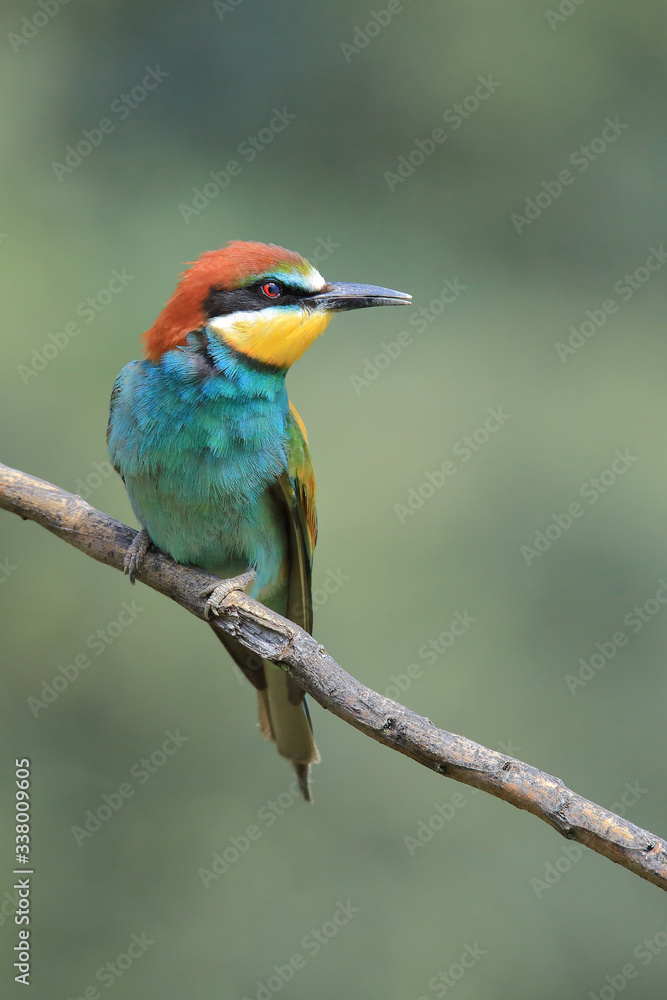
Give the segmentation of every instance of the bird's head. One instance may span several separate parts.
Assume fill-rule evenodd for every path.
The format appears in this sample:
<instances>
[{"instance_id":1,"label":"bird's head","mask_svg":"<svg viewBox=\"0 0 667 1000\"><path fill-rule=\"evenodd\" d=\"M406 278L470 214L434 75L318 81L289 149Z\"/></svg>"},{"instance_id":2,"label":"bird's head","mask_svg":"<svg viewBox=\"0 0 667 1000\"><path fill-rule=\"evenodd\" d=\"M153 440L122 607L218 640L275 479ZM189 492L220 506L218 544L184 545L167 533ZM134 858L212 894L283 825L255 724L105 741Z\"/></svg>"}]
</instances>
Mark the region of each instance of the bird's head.
<instances>
[{"instance_id":1,"label":"bird's head","mask_svg":"<svg viewBox=\"0 0 667 1000\"><path fill-rule=\"evenodd\" d=\"M376 286L327 282L313 266L298 254L272 244L235 241L219 250L206 252L183 272L178 286L154 324L143 336L149 360L157 360L168 350L185 344L188 333L208 325L211 335L218 337L232 348L258 362L278 368L287 368L300 357L324 330L334 312L380 305L410 304L411 295Z\"/></svg>"}]
</instances>

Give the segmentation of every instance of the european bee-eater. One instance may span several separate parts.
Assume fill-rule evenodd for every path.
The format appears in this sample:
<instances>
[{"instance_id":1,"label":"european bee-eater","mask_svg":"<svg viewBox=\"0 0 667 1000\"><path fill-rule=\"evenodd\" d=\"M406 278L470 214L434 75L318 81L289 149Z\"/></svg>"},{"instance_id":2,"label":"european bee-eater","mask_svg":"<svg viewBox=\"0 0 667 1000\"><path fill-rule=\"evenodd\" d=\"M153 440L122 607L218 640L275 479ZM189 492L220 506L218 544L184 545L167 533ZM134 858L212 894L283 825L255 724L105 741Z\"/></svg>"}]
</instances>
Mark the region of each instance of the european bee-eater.
<instances>
[{"instance_id":1,"label":"european bee-eater","mask_svg":"<svg viewBox=\"0 0 667 1000\"><path fill-rule=\"evenodd\" d=\"M207 616L218 612L221 601L234 589L243 589L310 632L312 628L311 579L312 556L317 534L314 475L304 425L288 398L284 379L289 368L323 332L334 312L372 306L409 304L410 295L377 286L326 282L314 267L297 254L274 245L236 241L219 250L204 253L184 271L174 293L144 338L146 359L129 363L120 373L111 396L108 438L110 456L125 485L134 511L143 528L127 556L126 569L132 579L150 543L179 563L197 565L225 579L208 597ZM302 689L282 670L249 652L230 636L221 641L259 693L259 729L295 767L303 796L309 801L308 766L319 758Z\"/></svg>"}]
</instances>

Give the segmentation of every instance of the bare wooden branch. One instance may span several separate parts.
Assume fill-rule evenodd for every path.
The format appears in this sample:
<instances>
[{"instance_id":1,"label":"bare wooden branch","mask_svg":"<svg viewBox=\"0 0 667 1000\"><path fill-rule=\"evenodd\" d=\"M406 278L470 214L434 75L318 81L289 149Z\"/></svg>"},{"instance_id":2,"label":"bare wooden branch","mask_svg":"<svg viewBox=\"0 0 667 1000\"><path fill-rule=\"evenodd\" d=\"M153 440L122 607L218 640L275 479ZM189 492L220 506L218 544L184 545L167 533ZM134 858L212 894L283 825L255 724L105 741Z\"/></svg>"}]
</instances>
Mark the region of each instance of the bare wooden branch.
<instances>
[{"instance_id":1,"label":"bare wooden branch","mask_svg":"<svg viewBox=\"0 0 667 1000\"><path fill-rule=\"evenodd\" d=\"M667 890L667 842L570 790L561 780L520 761L487 748L464 737L440 729L402 705L366 687L342 669L312 636L243 593L234 592L223 602L224 613L213 626L236 637L245 647L287 668L292 676L320 705L375 740L406 755L431 770L487 792L537 816L564 836L588 847L660 887ZM79 497L0 463L0 507L36 522L96 560L122 570L126 552L137 532L95 509ZM136 578L174 601L203 621L205 601L199 594L216 579L200 569L181 566L151 549Z\"/></svg>"}]
</instances>

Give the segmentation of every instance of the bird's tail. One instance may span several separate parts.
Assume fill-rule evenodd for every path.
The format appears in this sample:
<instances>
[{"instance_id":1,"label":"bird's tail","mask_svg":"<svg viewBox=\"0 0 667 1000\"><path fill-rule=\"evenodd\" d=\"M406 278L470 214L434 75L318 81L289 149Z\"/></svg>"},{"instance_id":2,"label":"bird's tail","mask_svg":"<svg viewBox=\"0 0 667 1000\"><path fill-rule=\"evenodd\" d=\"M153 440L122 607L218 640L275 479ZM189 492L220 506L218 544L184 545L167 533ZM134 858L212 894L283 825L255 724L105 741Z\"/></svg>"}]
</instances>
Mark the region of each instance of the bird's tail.
<instances>
[{"instance_id":1,"label":"bird's tail","mask_svg":"<svg viewBox=\"0 0 667 1000\"><path fill-rule=\"evenodd\" d=\"M311 801L309 786L309 766L321 760L313 738L311 722L303 690L282 669L252 653L231 637L216 632L216 634L245 675L257 689L259 706L259 728L265 739L275 742L278 752L291 762L296 772L301 793L306 801Z\"/></svg>"},{"instance_id":2,"label":"bird's tail","mask_svg":"<svg viewBox=\"0 0 667 1000\"><path fill-rule=\"evenodd\" d=\"M264 660L262 665L267 687L258 691L260 731L265 738L275 742L279 753L291 762L296 772L300 789L306 801L311 801L309 786L309 766L320 759L313 737L311 724L304 693L283 670Z\"/></svg>"}]
</instances>

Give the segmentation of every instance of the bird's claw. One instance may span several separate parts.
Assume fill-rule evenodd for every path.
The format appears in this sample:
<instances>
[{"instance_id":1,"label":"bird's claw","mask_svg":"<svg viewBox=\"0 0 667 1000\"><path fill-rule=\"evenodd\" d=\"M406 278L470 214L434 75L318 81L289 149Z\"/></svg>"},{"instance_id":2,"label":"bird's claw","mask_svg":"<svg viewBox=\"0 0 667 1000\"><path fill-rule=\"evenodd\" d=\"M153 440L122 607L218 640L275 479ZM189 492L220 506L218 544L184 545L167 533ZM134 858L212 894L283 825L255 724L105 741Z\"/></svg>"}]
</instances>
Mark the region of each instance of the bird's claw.
<instances>
[{"instance_id":1,"label":"bird's claw","mask_svg":"<svg viewBox=\"0 0 667 1000\"><path fill-rule=\"evenodd\" d=\"M244 573L232 578L227 579L201 592L200 597L208 597L204 611L204 616L208 621L213 616L219 616L224 600L234 591L245 591L246 587L256 579L256 570L250 569Z\"/></svg>"},{"instance_id":2,"label":"bird's claw","mask_svg":"<svg viewBox=\"0 0 667 1000\"><path fill-rule=\"evenodd\" d=\"M135 584L135 574L140 568L142 562L152 543L148 534L144 528L136 534L125 556L123 570L124 574L129 575L130 583Z\"/></svg>"}]
</instances>

